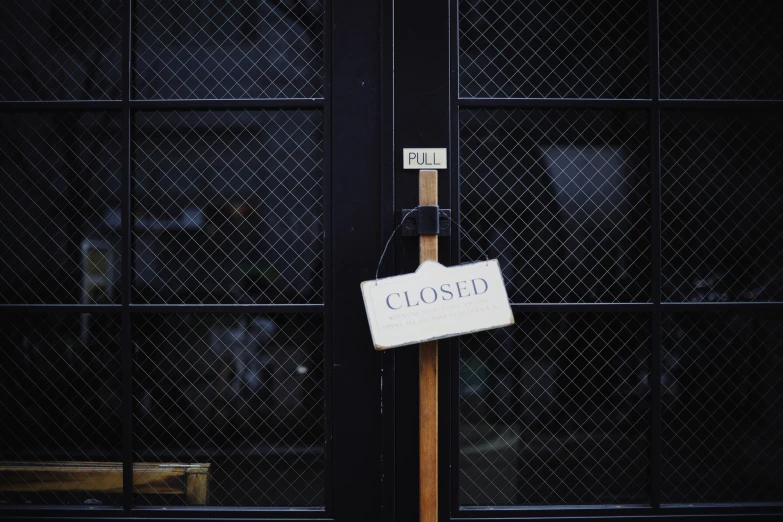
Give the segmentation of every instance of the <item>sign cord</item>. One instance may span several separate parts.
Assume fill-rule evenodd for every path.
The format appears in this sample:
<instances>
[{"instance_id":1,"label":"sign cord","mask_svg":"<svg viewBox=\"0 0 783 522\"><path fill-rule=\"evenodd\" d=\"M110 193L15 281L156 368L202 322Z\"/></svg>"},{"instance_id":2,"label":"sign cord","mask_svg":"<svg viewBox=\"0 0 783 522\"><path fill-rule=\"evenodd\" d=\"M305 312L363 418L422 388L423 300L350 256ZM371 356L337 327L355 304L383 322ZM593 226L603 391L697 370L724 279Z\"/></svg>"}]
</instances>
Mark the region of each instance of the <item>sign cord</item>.
<instances>
[{"instance_id":1,"label":"sign cord","mask_svg":"<svg viewBox=\"0 0 783 522\"><path fill-rule=\"evenodd\" d=\"M419 204L414 208L409 210L402 218L400 222L391 233L386 243L381 255L376 270L375 279L377 283L379 276L379 271L384 257L392 239L401 226L404 224L409 215L419 208ZM482 247L472 238L466 235L466 236L477 250L482 253L483 260L488 260L488 256ZM449 221L460 228L460 224L450 216L448 216Z\"/></svg>"}]
</instances>

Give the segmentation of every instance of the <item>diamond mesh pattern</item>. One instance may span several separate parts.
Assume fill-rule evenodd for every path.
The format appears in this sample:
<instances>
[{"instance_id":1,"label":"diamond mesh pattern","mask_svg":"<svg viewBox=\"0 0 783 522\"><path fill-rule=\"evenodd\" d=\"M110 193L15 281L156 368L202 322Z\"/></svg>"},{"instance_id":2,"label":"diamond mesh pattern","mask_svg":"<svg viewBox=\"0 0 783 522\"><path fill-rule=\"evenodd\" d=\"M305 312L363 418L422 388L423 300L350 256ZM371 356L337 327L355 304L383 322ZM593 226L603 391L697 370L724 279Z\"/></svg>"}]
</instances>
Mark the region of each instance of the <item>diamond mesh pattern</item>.
<instances>
[{"instance_id":1,"label":"diamond mesh pattern","mask_svg":"<svg viewBox=\"0 0 783 522\"><path fill-rule=\"evenodd\" d=\"M210 504L226 506L250 505L267 506L323 506L324 486L323 324L321 316L292 314L262 315L164 315L144 316L135 335L134 413L135 457L138 462L211 463ZM136 494L136 505L184 503L185 499L170 495Z\"/></svg>"},{"instance_id":2,"label":"diamond mesh pattern","mask_svg":"<svg viewBox=\"0 0 783 522\"><path fill-rule=\"evenodd\" d=\"M65 0L4 0L0 5L0 100L86 100L119 99L120 95L121 33L120 34L122 0L92 0L76 2Z\"/></svg>"},{"instance_id":3,"label":"diamond mesh pattern","mask_svg":"<svg viewBox=\"0 0 783 522\"><path fill-rule=\"evenodd\" d=\"M312 98L321 96L323 79L323 8L321 0L290 1L236 0L216 2L193 0L185 2L170 0L142 0L135 3L136 49L134 65L134 96L141 99L235 99L258 98Z\"/></svg>"},{"instance_id":4,"label":"diamond mesh pattern","mask_svg":"<svg viewBox=\"0 0 783 522\"><path fill-rule=\"evenodd\" d=\"M783 407L783 324L778 317L694 314L665 316L662 340L662 358L669 361L662 373L662 500L669 503L703 502L783 501Z\"/></svg>"},{"instance_id":5,"label":"diamond mesh pattern","mask_svg":"<svg viewBox=\"0 0 783 522\"><path fill-rule=\"evenodd\" d=\"M92 463L121 462L120 407L121 371L120 366L119 317L112 315L72 315L64 316L4 314L0 319L0 346L4 347L0 367L0 499L9 504L81 504L96 500L104 504L119 503L123 477L118 473L113 484L106 484L98 477L77 471L86 468ZM31 470L36 464L74 461L79 464L49 476ZM102 486L113 489L113 493L90 491ZM17 491L25 487L30 491Z\"/></svg>"},{"instance_id":6,"label":"diamond mesh pattern","mask_svg":"<svg viewBox=\"0 0 783 522\"><path fill-rule=\"evenodd\" d=\"M459 68L461 97L496 98L512 97L535 98L634 98L646 96L648 85L648 68L647 3L636 0L585 2L573 0L554 2L549 0L522 2L511 0L459 0Z\"/></svg>"},{"instance_id":7,"label":"diamond mesh pattern","mask_svg":"<svg viewBox=\"0 0 783 522\"><path fill-rule=\"evenodd\" d=\"M783 99L783 39L779 30L783 19L778 3L765 0L752 0L740 2L729 0L702 2L675 0L661 0L660 5L660 42L661 96L667 98L729 99Z\"/></svg>"},{"instance_id":8,"label":"diamond mesh pattern","mask_svg":"<svg viewBox=\"0 0 783 522\"><path fill-rule=\"evenodd\" d=\"M648 474L649 390L647 382L649 351L649 325L647 316L628 314L552 314L517 315L518 326L462 337L460 353L460 497L462 505L538 505L642 503L647 501Z\"/></svg>"},{"instance_id":9,"label":"diamond mesh pattern","mask_svg":"<svg viewBox=\"0 0 783 522\"><path fill-rule=\"evenodd\" d=\"M138 112L134 139L136 216L135 233L136 270L134 299L150 303L212 302L317 303L322 301L323 208L322 135L322 115L320 111L271 110L267 111L238 111Z\"/></svg>"},{"instance_id":10,"label":"diamond mesh pattern","mask_svg":"<svg viewBox=\"0 0 783 522\"><path fill-rule=\"evenodd\" d=\"M28 113L0 113L0 169L3 181L0 185L0 249L0 303L103 303L120 301L116 286L119 280L119 220L120 154L118 114L105 112L57 112L48 114Z\"/></svg>"},{"instance_id":11,"label":"diamond mesh pattern","mask_svg":"<svg viewBox=\"0 0 783 522\"><path fill-rule=\"evenodd\" d=\"M662 112L662 252L663 300L671 301L783 301L783 129L775 113L758 115L725 113Z\"/></svg>"},{"instance_id":12,"label":"diamond mesh pattern","mask_svg":"<svg viewBox=\"0 0 783 522\"><path fill-rule=\"evenodd\" d=\"M484 254L500 260L510 299L515 302L649 301L649 176L646 116L639 113L577 110L460 110L460 166L462 261L476 260Z\"/></svg>"}]
</instances>

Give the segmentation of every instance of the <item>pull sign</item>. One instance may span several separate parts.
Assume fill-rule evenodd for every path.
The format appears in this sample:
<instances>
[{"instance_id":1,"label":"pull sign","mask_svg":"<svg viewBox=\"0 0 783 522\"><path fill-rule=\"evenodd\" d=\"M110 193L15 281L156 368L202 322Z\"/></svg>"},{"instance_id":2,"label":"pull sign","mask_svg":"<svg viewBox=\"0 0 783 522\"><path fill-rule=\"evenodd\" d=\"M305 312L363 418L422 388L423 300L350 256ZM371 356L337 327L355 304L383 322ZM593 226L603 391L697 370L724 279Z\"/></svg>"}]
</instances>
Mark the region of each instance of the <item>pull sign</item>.
<instances>
[{"instance_id":1,"label":"pull sign","mask_svg":"<svg viewBox=\"0 0 783 522\"><path fill-rule=\"evenodd\" d=\"M362 282L361 287L375 350L380 350L497 328L514 324L514 319L509 303L502 276L497 260L490 260L447 268L433 261L424 261L415 273Z\"/></svg>"},{"instance_id":2,"label":"pull sign","mask_svg":"<svg viewBox=\"0 0 783 522\"><path fill-rule=\"evenodd\" d=\"M403 148L403 169L447 169L447 148Z\"/></svg>"}]
</instances>

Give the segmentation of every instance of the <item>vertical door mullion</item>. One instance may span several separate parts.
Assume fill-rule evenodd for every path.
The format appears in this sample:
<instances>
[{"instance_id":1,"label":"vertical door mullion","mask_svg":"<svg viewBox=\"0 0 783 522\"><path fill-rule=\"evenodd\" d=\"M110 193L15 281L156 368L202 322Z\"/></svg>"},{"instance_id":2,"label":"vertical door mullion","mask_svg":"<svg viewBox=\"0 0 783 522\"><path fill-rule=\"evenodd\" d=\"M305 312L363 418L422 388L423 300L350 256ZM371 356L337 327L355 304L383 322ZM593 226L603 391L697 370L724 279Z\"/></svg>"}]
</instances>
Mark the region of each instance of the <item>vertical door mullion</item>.
<instances>
[{"instance_id":1,"label":"vertical door mullion","mask_svg":"<svg viewBox=\"0 0 783 522\"><path fill-rule=\"evenodd\" d=\"M322 123L323 147L323 182L323 215L322 219L323 235L323 293L322 297L324 305L323 319L324 351L324 495L324 506L327 514L332 515L334 502L333 443L333 380L333 356L334 344L332 338L333 309L332 300L332 235L331 231L332 215L332 172L331 165L332 149L331 114L332 54L332 0L324 0L323 25L324 29L323 40L323 61L324 67L322 96L324 101Z\"/></svg>"},{"instance_id":2,"label":"vertical door mullion","mask_svg":"<svg viewBox=\"0 0 783 522\"><path fill-rule=\"evenodd\" d=\"M651 400L650 421L650 501L653 508L660 508L661 417L661 247L661 214L660 209L661 193L660 170L660 109L658 0L649 0L649 47L650 65L649 74L651 105L649 121L650 135L651 215L651 257L650 274L651 284L650 288L653 307L651 322L650 393Z\"/></svg>"},{"instance_id":3,"label":"vertical door mullion","mask_svg":"<svg viewBox=\"0 0 783 522\"><path fill-rule=\"evenodd\" d=\"M414 208L418 203L418 170L402 170L402 149L408 147L450 147L451 115L454 87L450 82L453 64L449 63L453 52L450 48L451 17L457 14L450 11L452 1L422 2L418 0L396 0L394 4L394 99L395 209L397 222L402 208ZM396 495L395 507L397 520L419 520L419 393L419 350L415 346L395 349L395 396L396 420L395 473ZM450 454L449 450L451 403L449 383L452 357L456 357L457 340L441 341L439 351L438 418L438 511L441 520L450 517L449 492L450 483L449 468ZM397 235L396 273L411 273L419 266L418 237L401 238ZM438 200L444 209L454 202L452 191L457 168L455 151L451 148L447 170L439 172ZM439 240L440 262L448 264L453 253L448 236Z\"/></svg>"},{"instance_id":4,"label":"vertical door mullion","mask_svg":"<svg viewBox=\"0 0 783 522\"><path fill-rule=\"evenodd\" d=\"M122 390L121 395L123 486L122 505L127 512L131 509L133 500L133 474L132 409L132 353L130 301L132 274L131 248L132 240L132 220L131 203L132 195L131 172L131 128L130 95L132 39L132 0L124 0L122 15L122 34L121 95L122 99L121 120L121 217L120 249L121 269L121 314L122 318L121 339Z\"/></svg>"},{"instance_id":5,"label":"vertical door mullion","mask_svg":"<svg viewBox=\"0 0 783 522\"><path fill-rule=\"evenodd\" d=\"M448 460L444 470L448 470L448 490L441 493L441 498L445 497L445 503L441 501L441 511L448 511L450 516L456 515L460 507L460 471L459 466L460 458L460 398L459 389L460 339L456 338L449 341L441 351L441 356L448 365L448 372L441 372L441 378L447 381L447 388L441 387L440 394L448 399L439 410L449 419L441 435L442 444L447 443L448 451ZM459 13L459 0L449 0L449 51L450 69L449 73L450 109L449 163L450 203L452 218L457 225L461 223L460 205L459 152ZM456 264L460 262L460 247L462 231L461 226L451 226L449 257L449 264Z\"/></svg>"},{"instance_id":6,"label":"vertical door mullion","mask_svg":"<svg viewBox=\"0 0 783 522\"><path fill-rule=\"evenodd\" d=\"M382 417L388 414L381 401L381 375L382 356L374 351L359 288L362 281L373 278L382 248L382 189L380 107L381 70L379 64L381 53L378 26L381 20L380 2L348 0L331 0L326 6L330 12L326 32L334 31L325 45L330 51L327 75L325 133L331 133L329 160L331 193L326 196L331 206L330 219L331 267L327 273L329 284L326 314L330 321L332 409L327 430L333 466L330 474L332 505L327 514L338 522L359 522L381 520L383 485L381 452L382 442Z\"/></svg>"}]
</instances>

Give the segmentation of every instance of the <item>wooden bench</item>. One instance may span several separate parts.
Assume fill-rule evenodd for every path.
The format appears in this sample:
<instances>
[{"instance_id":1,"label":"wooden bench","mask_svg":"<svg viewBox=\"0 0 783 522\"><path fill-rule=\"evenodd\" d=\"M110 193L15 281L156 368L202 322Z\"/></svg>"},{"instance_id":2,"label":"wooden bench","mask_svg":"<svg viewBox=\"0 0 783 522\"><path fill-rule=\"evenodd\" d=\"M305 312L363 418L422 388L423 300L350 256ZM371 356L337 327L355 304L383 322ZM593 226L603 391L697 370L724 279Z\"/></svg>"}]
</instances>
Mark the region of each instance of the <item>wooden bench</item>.
<instances>
[{"instance_id":1,"label":"wooden bench","mask_svg":"<svg viewBox=\"0 0 783 522\"><path fill-rule=\"evenodd\" d=\"M0 462L0 491L17 492L56 492L67 491L117 493L122 493L122 463L113 463L64 461L60 462ZM133 491L140 494L185 495L189 505L206 505L208 501L209 475L210 464L146 463L133 463Z\"/></svg>"}]
</instances>

